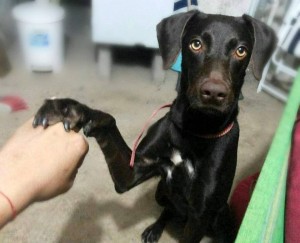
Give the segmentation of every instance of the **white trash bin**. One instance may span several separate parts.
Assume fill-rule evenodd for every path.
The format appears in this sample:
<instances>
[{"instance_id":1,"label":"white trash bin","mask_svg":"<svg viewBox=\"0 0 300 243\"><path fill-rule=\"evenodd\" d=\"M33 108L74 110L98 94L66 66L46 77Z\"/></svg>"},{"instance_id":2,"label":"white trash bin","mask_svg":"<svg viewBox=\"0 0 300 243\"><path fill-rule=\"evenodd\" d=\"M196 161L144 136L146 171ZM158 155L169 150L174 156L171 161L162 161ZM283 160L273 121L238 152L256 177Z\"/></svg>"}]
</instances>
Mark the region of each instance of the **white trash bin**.
<instances>
[{"instance_id":1,"label":"white trash bin","mask_svg":"<svg viewBox=\"0 0 300 243\"><path fill-rule=\"evenodd\" d=\"M65 14L64 10L60 7L56 5L48 3L48 1L38 1L34 2L29 2L18 5L13 9L13 15L17 22L18 29L21 47L27 69L33 71L48 71L59 72L62 68L64 57L63 23L63 21Z\"/></svg>"}]
</instances>

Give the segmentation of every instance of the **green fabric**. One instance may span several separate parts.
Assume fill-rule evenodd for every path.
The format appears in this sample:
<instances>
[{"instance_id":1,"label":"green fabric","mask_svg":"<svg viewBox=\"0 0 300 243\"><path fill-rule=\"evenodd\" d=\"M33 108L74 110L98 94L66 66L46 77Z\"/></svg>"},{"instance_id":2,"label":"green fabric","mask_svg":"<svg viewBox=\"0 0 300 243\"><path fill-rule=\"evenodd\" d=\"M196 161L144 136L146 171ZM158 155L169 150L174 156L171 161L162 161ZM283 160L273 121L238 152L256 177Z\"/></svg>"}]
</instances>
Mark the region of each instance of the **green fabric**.
<instances>
[{"instance_id":1,"label":"green fabric","mask_svg":"<svg viewBox=\"0 0 300 243\"><path fill-rule=\"evenodd\" d=\"M280 243L284 242L284 218L285 196L286 179L288 163L288 158L292 131L298 108L300 104L300 69L295 80L292 88L285 108L283 114L262 169L246 213L235 242L238 243Z\"/></svg>"}]
</instances>

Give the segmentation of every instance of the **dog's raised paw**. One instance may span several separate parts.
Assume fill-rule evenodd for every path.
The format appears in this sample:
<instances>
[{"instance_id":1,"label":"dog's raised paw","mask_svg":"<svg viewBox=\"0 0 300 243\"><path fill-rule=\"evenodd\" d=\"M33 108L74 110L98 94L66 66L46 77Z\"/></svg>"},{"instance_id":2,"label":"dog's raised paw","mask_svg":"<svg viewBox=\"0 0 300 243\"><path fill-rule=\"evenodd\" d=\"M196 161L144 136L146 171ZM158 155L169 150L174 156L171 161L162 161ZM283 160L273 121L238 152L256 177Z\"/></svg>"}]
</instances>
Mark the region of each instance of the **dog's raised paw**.
<instances>
[{"instance_id":1,"label":"dog's raised paw","mask_svg":"<svg viewBox=\"0 0 300 243\"><path fill-rule=\"evenodd\" d=\"M40 108L36 114L33 121L33 127L36 127L40 125L44 127L45 128L50 125L54 124L62 120L62 118L60 114L56 111L54 107L55 107L52 100L46 100L42 106Z\"/></svg>"},{"instance_id":2,"label":"dog's raised paw","mask_svg":"<svg viewBox=\"0 0 300 243\"><path fill-rule=\"evenodd\" d=\"M51 99L47 99L37 112L34 118L33 123L33 127L42 126L45 128L50 125L55 124L62 121L64 127L66 131L75 130L80 130L84 121L84 115L80 105L78 102L70 99L57 99L53 100Z\"/></svg>"}]
</instances>

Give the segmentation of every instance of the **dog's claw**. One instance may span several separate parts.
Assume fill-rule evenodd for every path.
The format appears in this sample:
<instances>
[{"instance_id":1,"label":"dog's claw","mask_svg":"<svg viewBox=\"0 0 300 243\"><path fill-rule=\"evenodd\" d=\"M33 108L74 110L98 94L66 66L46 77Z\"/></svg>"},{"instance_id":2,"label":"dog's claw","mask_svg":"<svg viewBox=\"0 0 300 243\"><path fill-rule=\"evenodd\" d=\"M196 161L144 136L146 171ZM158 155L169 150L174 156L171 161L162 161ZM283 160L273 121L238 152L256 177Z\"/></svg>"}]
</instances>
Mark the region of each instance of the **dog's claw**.
<instances>
[{"instance_id":1,"label":"dog's claw","mask_svg":"<svg viewBox=\"0 0 300 243\"><path fill-rule=\"evenodd\" d=\"M49 127L48 126L48 119L46 118L45 117L42 121L42 126L45 128Z\"/></svg>"},{"instance_id":2,"label":"dog's claw","mask_svg":"<svg viewBox=\"0 0 300 243\"><path fill-rule=\"evenodd\" d=\"M33 121L32 125L35 129L38 125L38 119L35 117Z\"/></svg>"},{"instance_id":3,"label":"dog's claw","mask_svg":"<svg viewBox=\"0 0 300 243\"><path fill-rule=\"evenodd\" d=\"M69 132L70 130L70 122L68 121L64 121L63 123L65 131Z\"/></svg>"}]
</instances>

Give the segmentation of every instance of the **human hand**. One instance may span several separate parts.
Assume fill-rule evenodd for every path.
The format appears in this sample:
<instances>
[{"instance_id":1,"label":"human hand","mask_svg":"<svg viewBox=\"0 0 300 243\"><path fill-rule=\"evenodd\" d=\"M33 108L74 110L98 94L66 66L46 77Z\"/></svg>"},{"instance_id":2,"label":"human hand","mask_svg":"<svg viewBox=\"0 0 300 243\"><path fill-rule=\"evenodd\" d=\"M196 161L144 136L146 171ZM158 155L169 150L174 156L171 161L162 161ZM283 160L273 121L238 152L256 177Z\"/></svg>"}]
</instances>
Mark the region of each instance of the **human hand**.
<instances>
[{"instance_id":1,"label":"human hand","mask_svg":"<svg viewBox=\"0 0 300 243\"><path fill-rule=\"evenodd\" d=\"M66 133L61 122L46 129L42 127L32 128L32 118L18 129L15 133L0 151L0 191L6 194L15 206L17 213L33 202L49 199L67 191L73 184L78 168L80 167L85 156L88 151L88 144L82 135L72 131Z\"/></svg>"}]
</instances>

